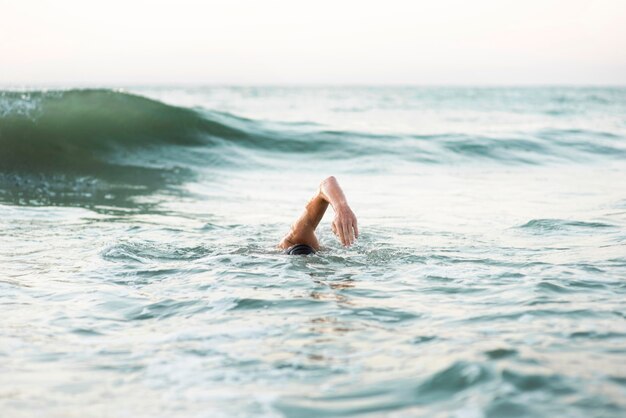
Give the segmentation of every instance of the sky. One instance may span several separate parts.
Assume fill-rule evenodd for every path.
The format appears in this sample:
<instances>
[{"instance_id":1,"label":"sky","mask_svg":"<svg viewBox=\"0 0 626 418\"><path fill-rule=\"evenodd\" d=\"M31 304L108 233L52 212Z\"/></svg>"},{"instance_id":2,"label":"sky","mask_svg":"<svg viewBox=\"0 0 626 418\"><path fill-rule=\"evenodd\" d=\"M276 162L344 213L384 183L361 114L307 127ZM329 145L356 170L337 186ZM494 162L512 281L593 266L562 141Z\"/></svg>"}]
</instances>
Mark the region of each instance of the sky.
<instances>
[{"instance_id":1,"label":"sky","mask_svg":"<svg viewBox=\"0 0 626 418\"><path fill-rule=\"evenodd\" d=\"M484 85L543 85L547 84L626 85L626 0L390 0L378 1L356 0L202 0L119 0L97 1L75 0L0 0L0 85L95 85L214 84L243 85L259 84Z\"/></svg>"}]
</instances>

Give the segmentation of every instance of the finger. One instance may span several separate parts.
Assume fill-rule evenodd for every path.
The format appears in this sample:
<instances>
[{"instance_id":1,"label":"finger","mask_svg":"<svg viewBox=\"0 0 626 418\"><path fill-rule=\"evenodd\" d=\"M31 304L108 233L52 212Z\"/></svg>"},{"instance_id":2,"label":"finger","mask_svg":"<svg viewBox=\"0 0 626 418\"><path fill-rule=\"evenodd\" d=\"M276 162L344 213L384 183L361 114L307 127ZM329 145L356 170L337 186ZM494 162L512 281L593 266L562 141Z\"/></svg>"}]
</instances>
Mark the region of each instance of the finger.
<instances>
[{"instance_id":1,"label":"finger","mask_svg":"<svg viewBox=\"0 0 626 418\"><path fill-rule=\"evenodd\" d=\"M349 223L347 224L348 236L350 244L351 246L354 242L354 231L353 227L351 223Z\"/></svg>"},{"instance_id":2,"label":"finger","mask_svg":"<svg viewBox=\"0 0 626 418\"><path fill-rule=\"evenodd\" d=\"M337 236L339 239L341 243L341 244L345 246L345 241L343 229L342 225L339 223L338 222L337 229Z\"/></svg>"},{"instance_id":3,"label":"finger","mask_svg":"<svg viewBox=\"0 0 626 418\"><path fill-rule=\"evenodd\" d=\"M343 233L344 237L344 244L345 246L349 246L351 242L348 226L345 222L342 226Z\"/></svg>"},{"instance_id":4,"label":"finger","mask_svg":"<svg viewBox=\"0 0 626 418\"><path fill-rule=\"evenodd\" d=\"M352 245L354 242L354 232L351 224L349 224L347 225L348 235L348 240L350 245Z\"/></svg>"},{"instance_id":5,"label":"finger","mask_svg":"<svg viewBox=\"0 0 626 418\"><path fill-rule=\"evenodd\" d=\"M335 226L335 234L338 240L343 244L343 234L340 222L336 221Z\"/></svg>"},{"instance_id":6,"label":"finger","mask_svg":"<svg viewBox=\"0 0 626 418\"><path fill-rule=\"evenodd\" d=\"M353 223L353 227L355 235L355 238L358 238L359 234L359 232L357 224L357 220L355 219Z\"/></svg>"}]
</instances>

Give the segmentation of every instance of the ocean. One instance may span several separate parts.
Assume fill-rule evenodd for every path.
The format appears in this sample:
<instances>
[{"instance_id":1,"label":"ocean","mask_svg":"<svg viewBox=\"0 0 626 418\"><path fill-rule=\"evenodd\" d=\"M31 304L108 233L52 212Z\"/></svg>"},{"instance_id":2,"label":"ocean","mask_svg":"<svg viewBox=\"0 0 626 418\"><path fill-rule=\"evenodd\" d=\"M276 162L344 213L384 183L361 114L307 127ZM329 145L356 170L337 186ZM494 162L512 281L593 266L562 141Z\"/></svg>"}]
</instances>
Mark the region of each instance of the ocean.
<instances>
[{"instance_id":1,"label":"ocean","mask_svg":"<svg viewBox=\"0 0 626 418\"><path fill-rule=\"evenodd\" d=\"M0 417L432 417L622 417L626 415L626 88L564 87L145 87L114 89L7 89L0 94ZM285 256L275 247L325 177L336 176L359 221L360 238L352 248L342 248L330 230L331 208L317 230L323 250L312 256Z\"/></svg>"}]
</instances>

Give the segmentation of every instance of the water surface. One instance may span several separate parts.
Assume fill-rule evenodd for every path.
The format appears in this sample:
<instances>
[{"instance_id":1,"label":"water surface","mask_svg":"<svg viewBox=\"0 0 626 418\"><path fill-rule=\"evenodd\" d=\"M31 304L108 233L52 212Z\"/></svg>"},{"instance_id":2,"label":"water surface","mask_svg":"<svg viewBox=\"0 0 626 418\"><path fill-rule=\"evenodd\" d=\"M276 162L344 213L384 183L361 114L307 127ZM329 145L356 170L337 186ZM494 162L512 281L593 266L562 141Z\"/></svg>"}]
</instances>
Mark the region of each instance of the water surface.
<instances>
[{"instance_id":1,"label":"water surface","mask_svg":"<svg viewBox=\"0 0 626 418\"><path fill-rule=\"evenodd\" d=\"M622 417L626 412L626 92L624 88L234 88L158 88L114 90L11 91L0 92L0 289L0 409L3 416L272 417L369 416L409 417ZM337 176L358 218L362 235L354 248L342 249L330 231L331 211L318 229L323 249L317 256L286 257L274 248L325 176Z\"/></svg>"}]
</instances>

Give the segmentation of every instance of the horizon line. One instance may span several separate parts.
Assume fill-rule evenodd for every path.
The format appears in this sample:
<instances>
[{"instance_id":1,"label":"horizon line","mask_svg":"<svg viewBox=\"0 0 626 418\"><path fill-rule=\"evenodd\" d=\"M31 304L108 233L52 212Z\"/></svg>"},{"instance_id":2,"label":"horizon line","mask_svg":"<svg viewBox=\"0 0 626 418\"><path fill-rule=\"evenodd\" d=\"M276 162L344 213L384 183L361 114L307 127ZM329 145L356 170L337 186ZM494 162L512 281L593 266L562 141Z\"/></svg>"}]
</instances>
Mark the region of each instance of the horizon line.
<instances>
[{"instance_id":1,"label":"horizon line","mask_svg":"<svg viewBox=\"0 0 626 418\"><path fill-rule=\"evenodd\" d=\"M61 89L97 89L101 88L112 89L137 88L183 88L187 87L202 88L253 88L257 87L266 88L323 88L327 87L356 88L626 88L626 83L477 83L473 84L467 83L336 83L223 83L201 82L196 83L186 82L156 82L144 83L122 82L117 83L109 82L82 82L76 83L54 82L37 82L35 83L0 83L0 89L28 89L39 88L44 89L48 88Z\"/></svg>"}]
</instances>

